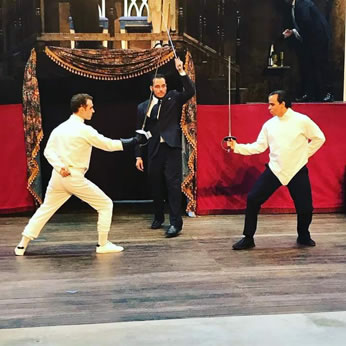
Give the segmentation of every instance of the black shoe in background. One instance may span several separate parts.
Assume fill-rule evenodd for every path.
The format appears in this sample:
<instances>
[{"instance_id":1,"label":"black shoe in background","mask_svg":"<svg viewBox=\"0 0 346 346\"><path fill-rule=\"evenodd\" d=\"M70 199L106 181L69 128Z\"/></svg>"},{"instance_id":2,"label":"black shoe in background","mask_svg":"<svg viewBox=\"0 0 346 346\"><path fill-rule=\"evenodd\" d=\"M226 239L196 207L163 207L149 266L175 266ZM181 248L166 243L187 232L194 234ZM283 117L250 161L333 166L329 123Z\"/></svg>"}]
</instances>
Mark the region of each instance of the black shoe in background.
<instances>
[{"instance_id":1,"label":"black shoe in background","mask_svg":"<svg viewBox=\"0 0 346 346\"><path fill-rule=\"evenodd\" d=\"M249 249L255 247L255 243L253 238L247 237L245 237L243 238L237 242L232 246L233 250L242 250Z\"/></svg>"},{"instance_id":2,"label":"black shoe in background","mask_svg":"<svg viewBox=\"0 0 346 346\"><path fill-rule=\"evenodd\" d=\"M295 99L297 103L298 102L301 103L308 102L312 102L315 100L313 99L306 94L302 96Z\"/></svg>"},{"instance_id":3,"label":"black shoe in background","mask_svg":"<svg viewBox=\"0 0 346 346\"><path fill-rule=\"evenodd\" d=\"M181 231L181 228L178 228L173 225L170 225L166 232L166 238L168 238L175 237L179 235Z\"/></svg>"},{"instance_id":4,"label":"black shoe in background","mask_svg":"<svg viewBox=\"0 0 346 346\"><path fill-rule=\"evenodd\" d=\"M334 97L332 93L328 92L325 97L324 97L322 101L325 102L334 102Z\"/></svg>"},{"instance_id":5,"label":"black shoe in background","mask_svg":"<svg viewBox=\"0 0 346 346\"><path fill-rule=\"evenodd\" d=\"M161 228L163 221L160 221L155 219L152 223L151 228L152 229L157 229Z\"/></svg>"},{"instance_id":6,"label":"black shoe in background","mask_svg":"<svg viewBox=\"0 0 346 346\"><path fill-rule=\"evenodd\" d=\"M316 242L310 238L311 239L304 240L306 239L300 239L298 236L297 240L297 244L301 246L312 247L316 246Z\"/></svg>"}]
</instances>

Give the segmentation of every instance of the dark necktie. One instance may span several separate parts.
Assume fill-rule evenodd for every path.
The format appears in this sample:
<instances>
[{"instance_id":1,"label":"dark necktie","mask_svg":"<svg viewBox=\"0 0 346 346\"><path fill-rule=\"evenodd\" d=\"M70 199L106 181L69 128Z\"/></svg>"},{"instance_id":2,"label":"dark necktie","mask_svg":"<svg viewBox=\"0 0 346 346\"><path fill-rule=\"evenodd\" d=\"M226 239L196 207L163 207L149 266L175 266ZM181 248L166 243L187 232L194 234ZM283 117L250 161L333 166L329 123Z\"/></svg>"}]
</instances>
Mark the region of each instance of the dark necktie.
<instances>
[{"instance_id":1,"label":"dark necktie","mask_svg":"<svg viewBox=\"0 0 346 346\"><path fill-rule=\"evenodd\" d=\"M158 119L159 111L162 100L159 99L157 103L153 106L150 114L150 118L153 120L157 120Z\"/></svg>"}]
</instances>

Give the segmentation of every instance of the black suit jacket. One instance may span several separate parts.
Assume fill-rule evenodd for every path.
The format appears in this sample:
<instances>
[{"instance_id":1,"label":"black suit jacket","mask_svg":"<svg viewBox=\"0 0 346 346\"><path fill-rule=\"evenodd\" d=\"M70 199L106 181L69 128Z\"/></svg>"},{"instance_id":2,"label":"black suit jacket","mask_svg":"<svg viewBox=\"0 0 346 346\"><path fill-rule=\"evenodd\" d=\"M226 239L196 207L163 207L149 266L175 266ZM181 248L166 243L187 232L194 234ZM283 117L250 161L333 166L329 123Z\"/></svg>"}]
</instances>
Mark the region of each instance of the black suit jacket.
<instances>
[{"instance_id":1,"label":"black suit jacket","mask_svg":"<svg viewBox=\"0 0 346 346\"><path fill-rule=\"evenodd\" d=\"M185 76L181 76L182 83L184 88L183 92L179 92L176 90L168 91L162 101L160 112L158 120L153 120L147 117L145 126L145 130L151 132L152 136L148 144L148 157L149 163L156 154L158 150L160 142L160 137L162 137L169 146L175 148L181 148L181 132L180 123L182 108L183 104L187 102L195 93L195 85L187 75ZM137 106L137 129L141 129L148 109L149 100L147 100ZM136 146L135 151L136 157L142 157L141 147Z\"/></svg>"},{"instance_id":2,"label":"black suit jacket","mask_svg":"<svg viewBox=\"0 0 346 346\"><path fill-rule=\"evenodd\" d=\"M303 40L303 45L308 46L308 48L315 52L319 52L323 49L327 49L330 38L330 31L329 26L325 18L314 3L310 0L296 0L295 7L295 19L299 29L298 31L301 36Z\"/></svg>"}]
</instances>

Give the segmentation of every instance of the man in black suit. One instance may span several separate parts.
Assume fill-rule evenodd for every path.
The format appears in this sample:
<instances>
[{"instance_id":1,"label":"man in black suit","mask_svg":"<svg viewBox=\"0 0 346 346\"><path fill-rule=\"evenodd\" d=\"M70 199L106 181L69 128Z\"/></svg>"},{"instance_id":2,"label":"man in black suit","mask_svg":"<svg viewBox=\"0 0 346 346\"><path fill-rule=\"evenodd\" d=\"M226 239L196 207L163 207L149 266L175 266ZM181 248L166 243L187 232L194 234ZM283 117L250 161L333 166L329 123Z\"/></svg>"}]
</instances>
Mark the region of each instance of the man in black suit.
<instances>
[{"instance_id":1,"label":"man in black suit","mask_svg":"<svg viewBox=\"0 0 346 346\"><path fill-rule=\"evenodd\" d=\"M287 29L283 32L284 38L286 38L294 36L296 40L298 57L300 61L303 82L304 96L296 100L303 102L316 101L333 102L333 96L327 91L328 87L327 83L328 77L328 54L330 39L330 30L327 22L325 18L318 9L312 0L284 0L291 5L291 13L293 25L293 29Z\"/></svg>"},{"instance_id":2,"label":"man in black suit","mask_svg":"<svg viewBox=\"0 0 346 346\"><path fill-rule=\"evenodd\" d=\"M181 133L180 123L182 107L195 93L195 89L194 84L184 71L182 61L177 57L175 64L184 88L182 92L175 90L167 92L166 77L158 74L153 77L150 89L153 95L152 99L145 101L138 106L137 115L137 129L141 129L144 123L144 129L151 132L152 137L148 144L148 173L152 191L152 195L154 202L154 218L151 229L159 229L164 221L164 204L166 193L169 206L170 221L170 225L166 233L166 237L175 237L181 232L183 223L181 212L181 193L182 172ZM145 170L140 146L136 147L136 168L141 171Z\"/></svg>"}]
</instances>

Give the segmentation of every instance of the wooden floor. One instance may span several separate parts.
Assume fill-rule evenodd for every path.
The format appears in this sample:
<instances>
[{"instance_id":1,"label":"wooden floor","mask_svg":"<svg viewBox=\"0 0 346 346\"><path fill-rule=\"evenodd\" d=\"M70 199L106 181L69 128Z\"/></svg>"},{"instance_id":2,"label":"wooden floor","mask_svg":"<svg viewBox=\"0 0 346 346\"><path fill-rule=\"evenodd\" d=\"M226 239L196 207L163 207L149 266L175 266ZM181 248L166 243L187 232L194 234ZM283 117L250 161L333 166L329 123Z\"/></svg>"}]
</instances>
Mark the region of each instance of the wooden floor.
<instances>
[{"instance_id":1,"label":"wooden floor","mask_svg":"<svg viewBox=\"0 0 346 346\"><path fill-rule=\"evenodd\" d=\"M0 217L0 328L11 328L40 326L197 317L336 311L346 310L346 216L342 214L315 214L311 228L313 238L318 245L314 248L297 248L295 244L296 215L260 215L255 249L247 251L231 251L231 244L241 237L244 215L208 216L184 219L184 230L180 237L169 239L164 238L164 230L148 230L152 215L115 210L110 239L126 248L121 254L95 255L96 233L96 213L56 214L36 241L31 242L24 257L14 257L13 250L29 217Z\"/></svg>"}]
</instances>

